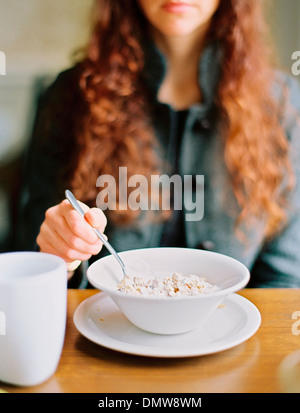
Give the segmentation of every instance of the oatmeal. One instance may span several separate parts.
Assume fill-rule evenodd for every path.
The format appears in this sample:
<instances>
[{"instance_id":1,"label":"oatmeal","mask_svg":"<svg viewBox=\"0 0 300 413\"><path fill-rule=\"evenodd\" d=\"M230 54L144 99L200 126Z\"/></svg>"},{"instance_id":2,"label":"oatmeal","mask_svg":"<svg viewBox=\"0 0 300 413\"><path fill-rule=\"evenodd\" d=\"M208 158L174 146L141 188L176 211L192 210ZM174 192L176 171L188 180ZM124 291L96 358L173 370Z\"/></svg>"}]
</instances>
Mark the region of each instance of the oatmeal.
<instances>
[{"instance_id":1,"label":"oatmeal","mask_svg":"<svg viewBox=\"0 0 300 413\"><path fill-rule=\"evenodd\" d=\"M180 273L174 273L172 276L161 279L155 277L145 281L143 278L134 276L135 277L128 276L124 277L120 283L117 286L118 291L138 295L161 297L192 296L209 293L216 290L216 286L209 283L203 278L195 274L187 275L183 275Z\"/></svg>"}]
</instances>

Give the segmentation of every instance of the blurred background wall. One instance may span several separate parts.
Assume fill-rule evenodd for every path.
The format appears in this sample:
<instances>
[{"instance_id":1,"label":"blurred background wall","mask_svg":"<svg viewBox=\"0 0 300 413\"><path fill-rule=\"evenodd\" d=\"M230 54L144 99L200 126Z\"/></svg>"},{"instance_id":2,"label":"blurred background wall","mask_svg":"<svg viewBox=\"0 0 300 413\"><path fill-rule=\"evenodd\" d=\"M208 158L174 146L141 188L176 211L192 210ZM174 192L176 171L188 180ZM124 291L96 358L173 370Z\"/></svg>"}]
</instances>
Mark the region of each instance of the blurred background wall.
<instances>
[{"instance_id":1,"label":"blurred background wall","mask_svg":"<svg viewBox=\"0 0 300 413\"><path fill-rule=\"evenodd\" d=\"M73 52L84 46L90 32L90 19L93 0L0 0L0 51L4 52L6 57L6 76L0 76L0 251L9 250L12 239L11 224L16 212L16 194L18 190L21 173L22 157L28 142L35 112L35 101L39 86L44 76L53 76L71 65Z\"/></svg>"},{"instance_id":2,"label":"blurred background wall","mask_svg":"<svg viewBox=\"0 0 300 413\"><path fill-rule=\"evenodd\" d=\"M8 248L10 240L10 223L15 205L15 200L14 196L18 187L20 166L23 152L27 145L35 109L34 103L37 90L38 79L46 75L54 75L72 64L72 54L78 48L83 47L90 33L90 19L93 0L0 0L0 50L6 54L6 76L0 76L0 252ZM267 13L272 35L278 54L278 61L282 68L291 73L291 56L293 52L300 49L300 0L267 0L269 4Z\"/></svg>"},{"instance_id":3,"label":"blurred background wall","mask_svg":"<svg viewBox=\"0 0 300 413\"><path fill-rule=\"evenodd\" d=\"M300 0L267 0L267 8L268 6L267 14L270 25L271 33L278 55L278 60L282 67L291 73L291 56L294 51L300 50Z\"/></svg>"}]
</instances>

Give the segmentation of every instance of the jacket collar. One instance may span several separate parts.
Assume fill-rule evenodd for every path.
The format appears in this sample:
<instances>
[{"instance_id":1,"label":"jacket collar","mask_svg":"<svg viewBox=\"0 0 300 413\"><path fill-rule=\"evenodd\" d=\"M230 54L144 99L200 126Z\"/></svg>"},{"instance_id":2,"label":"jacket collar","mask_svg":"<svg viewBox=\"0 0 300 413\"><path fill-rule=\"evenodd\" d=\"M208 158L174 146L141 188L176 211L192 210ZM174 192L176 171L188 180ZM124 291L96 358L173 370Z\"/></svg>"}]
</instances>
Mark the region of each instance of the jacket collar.
<instances>
[{"instance_id":1,"label":"jacket collar","mask_svg":"<svg viewBox=\"0 0 300 413\"><path fill-rule=\"evenodd\" d=\"M215 42L207 45L204 49L199 62L199 84L202 94L202 102L193 106L194 110L206 111L212 109L214 102L215 93L221 76L221 67L222 55L220 46ZM143 77L151 98L157 101L157 95L166 73L167 67L166 58L151 39L147 38L144 43L144 68Z\"/></svg>"}]
</instances>

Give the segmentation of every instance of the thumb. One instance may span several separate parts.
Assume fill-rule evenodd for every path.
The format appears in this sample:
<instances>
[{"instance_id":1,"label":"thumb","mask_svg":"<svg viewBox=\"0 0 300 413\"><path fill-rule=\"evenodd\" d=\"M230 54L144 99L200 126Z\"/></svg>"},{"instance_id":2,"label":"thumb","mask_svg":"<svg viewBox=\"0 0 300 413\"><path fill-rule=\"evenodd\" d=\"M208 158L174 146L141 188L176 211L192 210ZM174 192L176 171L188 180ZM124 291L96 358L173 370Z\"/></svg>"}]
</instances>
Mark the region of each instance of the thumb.
<instances>
[{"instance_id":1,"label":"thumb","mask_svg":"<svg viewBox=\"0 0 300 413\"><path fill-rule=\"evenodd\" d=\"M92 208L88 210L87 210L85 214L85 218L88 223L92 226L98 229L102 232L104 232L105 226L106 228L107 221L106 217L101 209L97 208Z\"/></svg>"}]
</instances>

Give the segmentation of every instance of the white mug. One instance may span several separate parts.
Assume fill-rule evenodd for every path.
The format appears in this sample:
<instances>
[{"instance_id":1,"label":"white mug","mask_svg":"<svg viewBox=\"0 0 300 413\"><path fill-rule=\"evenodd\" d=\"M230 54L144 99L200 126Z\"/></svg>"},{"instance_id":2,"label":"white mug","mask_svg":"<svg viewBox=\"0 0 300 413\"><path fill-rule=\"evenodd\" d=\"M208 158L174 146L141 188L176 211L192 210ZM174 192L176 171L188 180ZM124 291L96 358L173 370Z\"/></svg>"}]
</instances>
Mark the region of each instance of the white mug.
<instances>
[{"instance_id":1,"label":"white mug","mask_svg":"<svg viewBox=\"0 0 300 413\"><path fill-rule=\"evenodd\" d=\"M10 252L0 254L0 381L21 386L30 386L39 384L46 380L56 371L63 347L66 324L67 296L67 272L66 263L60 258L56 256L39 252Z\"/></svg>"}]
</instances>

